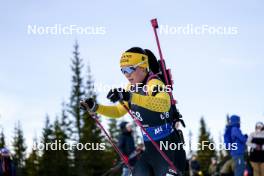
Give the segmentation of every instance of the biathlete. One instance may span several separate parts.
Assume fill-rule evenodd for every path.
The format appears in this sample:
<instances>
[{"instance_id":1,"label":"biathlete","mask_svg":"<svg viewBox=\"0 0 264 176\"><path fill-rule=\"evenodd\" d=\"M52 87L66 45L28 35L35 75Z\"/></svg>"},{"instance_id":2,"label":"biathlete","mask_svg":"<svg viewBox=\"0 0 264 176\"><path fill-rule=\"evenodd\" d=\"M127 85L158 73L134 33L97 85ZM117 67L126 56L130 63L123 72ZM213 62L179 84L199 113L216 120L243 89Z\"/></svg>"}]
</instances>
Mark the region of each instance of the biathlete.
<instances>
[{"instance_id":1,"label":"biathlete","mask_svg":"<svg viewBox=\"0 0 264 176\"><path fill-rule=\"evenodd\" d=\"M182 145L182 141L180 136L174 126L173 115L171 112L171 98L165 85L158 75L153 74L153 70L156 69L151 63L158 61L154 55L150 50L142 49L138 47L133 47L122 54L120 62L121 71L129 81L129 83L126 89L119 88L110 90L107 97L111 102L118 103L114 106L107 106L96 103L95 100L90 98L80 102L81 106L90 112L96 113L113 118L118 118L124 116L127 112L123 105L123 103L128 107L130 111L141 123L153 140L156 142L169 158L177 169L177 174L171 169L169 165L147 137L146 134L142 133L145 146L145 150L138 162L136 164L133 170L133 176L166 176L183 175L184 169L185 169L186 155ZM166 147L173 143L178 145L177 149L168 147Z\"/></svg>"}]
</instances>

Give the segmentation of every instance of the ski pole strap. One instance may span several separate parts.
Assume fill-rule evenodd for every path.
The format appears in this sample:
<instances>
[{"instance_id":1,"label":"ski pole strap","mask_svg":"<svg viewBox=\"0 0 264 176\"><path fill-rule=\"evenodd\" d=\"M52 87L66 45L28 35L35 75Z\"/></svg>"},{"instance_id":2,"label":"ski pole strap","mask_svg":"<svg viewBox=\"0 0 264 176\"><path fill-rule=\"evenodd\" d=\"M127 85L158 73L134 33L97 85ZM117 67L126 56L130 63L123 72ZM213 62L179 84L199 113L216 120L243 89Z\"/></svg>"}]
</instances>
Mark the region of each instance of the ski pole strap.
<instances>
[{"instance_id":1,"label":"ski pole strap","mask_svg":"<svg viewBox=\"0 0 264 176\"><path fill-rule=\"evenodd\" d=\"M123 161L124 163L130 170L132 173L132 169L130 165L129 166L129 162L128 160L125 156L116 145L113 141L113 140L104 128L98 119L99 119L97 115L96 117L95 113L93 116L92 114L92 117L95 121L98 126L104 133L107 137L109 141L113 147L119 155Z\"/></svg>"},{"instance_id":2,"label":"ski pole strap","mask_svg":"<svg viewBox=\"0 0 264 176\"><path fill-rule=\"evenodd\" d=\"M161 149L160 151L160 147L158 145L152 138L148 133L139 120L132 114L128 108L124 103L125 102L121 101L120 102L129 114L131 117L140 128L142 132L143 131L147 137L149 139L156 149L161 155L164 159L175 172L177 172L177 170L173 163L168 157Z\"/></svg>"}]
</instances>

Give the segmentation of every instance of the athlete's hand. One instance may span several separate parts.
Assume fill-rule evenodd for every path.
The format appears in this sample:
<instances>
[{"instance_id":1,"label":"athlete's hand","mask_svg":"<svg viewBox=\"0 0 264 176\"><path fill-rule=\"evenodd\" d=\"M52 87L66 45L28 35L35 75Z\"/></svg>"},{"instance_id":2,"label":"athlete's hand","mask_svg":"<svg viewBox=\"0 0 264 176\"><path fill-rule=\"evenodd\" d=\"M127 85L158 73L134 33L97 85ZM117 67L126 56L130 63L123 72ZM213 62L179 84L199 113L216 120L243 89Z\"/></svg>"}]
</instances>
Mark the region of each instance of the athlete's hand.
<instances>
[{"instance_id":1,"label":"athlete's hand","mask_svg":"<svg viewBox=\"0 0 264 176\"><path fill-rule=\"evenodd\" d=\"M94 99L92 98L87 98L89 99L81 100L80 103L80 108L89 112L95 112L97 110L98 106Z\"/></svg>"},{"instance_id":2,"label":"athlete's hand","mask_svg":"<svg viewBox=\"0 0 264 176\"><path fill-rule=\"evenodd\" d=\"M108 94L107 97L110 101L114 103L118 101L130 101L131 97L131 93L121 88L114 88L116 89L111 89Z\"/></svg>"}]
</instances>

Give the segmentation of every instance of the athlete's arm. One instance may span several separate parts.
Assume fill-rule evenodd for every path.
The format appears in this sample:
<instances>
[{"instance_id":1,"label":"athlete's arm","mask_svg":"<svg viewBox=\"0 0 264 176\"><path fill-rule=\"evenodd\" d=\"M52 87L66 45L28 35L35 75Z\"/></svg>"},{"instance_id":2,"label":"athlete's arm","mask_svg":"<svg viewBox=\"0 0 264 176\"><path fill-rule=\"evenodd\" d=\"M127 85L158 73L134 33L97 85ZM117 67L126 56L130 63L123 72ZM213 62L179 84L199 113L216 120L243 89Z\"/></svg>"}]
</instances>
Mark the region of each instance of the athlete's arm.
<instances>
[{"instance_id":1,"label":"athlete's arm","mask_svg":"<svg viewBox=\"0 0 264 176\"><path fill-rule=\"evenodd\" d=\"M98 103L98 109L97 107L96 113L106 116L114 118L118 118L124 116L127 112L126 110L121 103L117 103L119 104L115 106L111 106L99 105ZM126 102L125 103L125 104L128 108L128 103Z\"/></svg>"},{"instance_id":2,"label":"athlete's arm","mask_svg":"<svg viewBox=\"0 0 264 176\"><path fill-rule=\"evenodd\" d=\"M98 109L97 107L96 113L109 117L114 118L119 118L123 116L127 113L127 111L121 103L116 104L118 105L111 106L107 106L98 104ZM126 87L126 90L128 90L130 86L130 85L129 83ZM124 101L125 106L128 107L128 102Z\"/></svg>"},{"instance_id":3,"label":"athlete's arm","mask_svg":"<svg viewBox=\"0 0 264 176\"><path fill-rule=\"evenodd\" d=\"M131 103L143 107L152 111L159 112L165 112L169 111L171 105L170 96L166 91L165 86L163 82L157 79L153 79L149 81L147 85L148 87L148 95L141 95L134 93L132 93L132 96ZM160 91L159 92L156 88L159 87L164 89Z\"/></svg>"}]
</instances>

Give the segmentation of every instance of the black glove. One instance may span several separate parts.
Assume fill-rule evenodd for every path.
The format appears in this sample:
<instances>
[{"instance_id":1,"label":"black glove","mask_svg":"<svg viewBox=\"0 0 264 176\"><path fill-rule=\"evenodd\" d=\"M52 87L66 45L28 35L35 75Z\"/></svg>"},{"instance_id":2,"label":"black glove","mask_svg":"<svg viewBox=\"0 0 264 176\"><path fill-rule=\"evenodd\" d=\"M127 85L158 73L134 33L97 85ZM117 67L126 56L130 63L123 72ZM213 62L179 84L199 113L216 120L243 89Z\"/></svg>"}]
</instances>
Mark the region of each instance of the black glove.
<instances>
[{"instance_id":1,"label":"black glove","mask_svg":"<svg viewBox=\"0 0 264 176\"><path fill-rule=\"evenodd\" d=\"M118 101L130 101L131 97L131 93L124 90L125 89L119 88L114 88L116 89L111 89L108 94L107 97L110 101L114 103Z\"/></svg>"},{"instance_id":2,"label":"black glove","mask_svg":"<svg viewBox=\"0 0 264 176\"><path fill-rule=\"evenodd\" d=\"M97 110L98 106L94 99L93 98L90 98L80 101L80 108L84 110L86 110L90 112L95 112Z\"/></svg>"}]
</instances>

